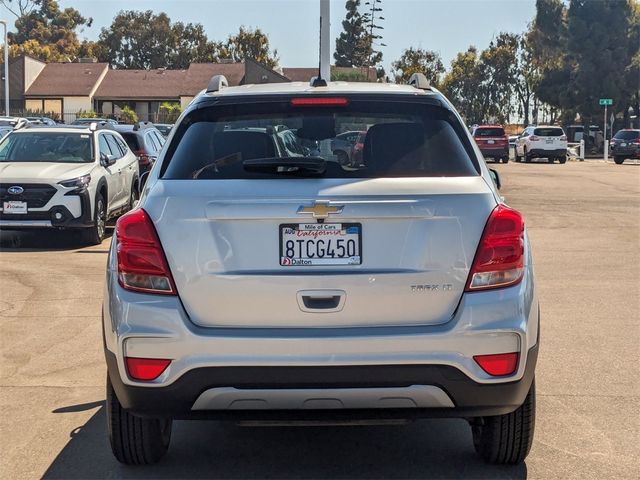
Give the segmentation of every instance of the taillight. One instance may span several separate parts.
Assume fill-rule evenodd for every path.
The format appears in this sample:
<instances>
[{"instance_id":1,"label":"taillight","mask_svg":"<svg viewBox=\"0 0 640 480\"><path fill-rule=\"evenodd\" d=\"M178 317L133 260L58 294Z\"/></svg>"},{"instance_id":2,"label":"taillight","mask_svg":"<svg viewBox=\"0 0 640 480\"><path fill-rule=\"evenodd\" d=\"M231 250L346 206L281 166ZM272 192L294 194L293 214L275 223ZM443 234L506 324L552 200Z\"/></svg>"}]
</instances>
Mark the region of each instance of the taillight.
<instances>
[{"instance_id":1,"label":"taillight","mask_svg":"<svg viewBox=\"0 0 640 480\"><path fill-rule=\"evenodd\" d=\"M513 374L516 370L518 365L519 353L514 352L512 353L482 355L478 355L473 357L477 364L488 374L494 376L503 376Z\"/></svg>"},{"instance_id":2,"label":"taillight","mask_svg":"<svg viewBox=\"0 0 640 480\"><path fill-rule=\"evenodd\" d=\"M138 158L139 163L143 166L147 166L151 164L153 160L153 157L141 150L137 151L134 151L134 153Z\"/></svg>"},{"instance_id":3,"label":"taillight","mask_svg":"<svg viewBox=\"0 0 640 480\"><path fill-rule=\"evenodd\" d=\"M637 138L632 142L636 144L640 144L640 138Z\"/></svg>"},{"instance_id":4,"label":"taillight","mask_svg":"<svg viewBox=\"0 0 640 480\"><path fill-rule=\"evenodd\" d=\"M130 377L136 380L148 381L156 379L164 372L171 362L169 359L151 359L143 358L125 357L127 370Z\"/></svg>"},{"instance_id":5,"label":"taillight","mask_svg":"<svg viewBox=\"0 0 640 480\"><path fill-rule=\"evenodd\" d=\"M364 148L364 144L362 143L356 143L355 145L354 143L353 149L356 151L362 150Z\"/></svg>"},{"instance_id":6,"label":"taillight","mask_svg":"<svg viewBox=\"0 0 640 480\"><path fill-rule=\"evenodd\" d=\"M562 135L560 138L560 141L567 141L567 137L566 135Z\"/></svg>"},{"instance_id":7,"label":"taillight","mask_svg":"<svg viewBox=\"0 0 640 480\"><path fill-rule=\"evenodd\" d=\"M176 291L174 282L158 237L154 227L147 213L142 209L136 209L120 217L116 224L117 248L118 276L120 285L127 290L149 293L169 295L175 295Z\"/></svg>"},{"instance_id":8,"label":"taillight","mask_svg":"<svg viewBox=\"0 0 640 480\"><path fill-rule=\"evenodd\" d=\"M532 141L538 141L539 139L540 138L534 135L533 135L529 137L529 140Z\"/></svg>"},{"instance_id":9,"label":"taillight","mask_svg":"<svg viewBox=\"0 0 640 480\"><path fill-rule=\"evenodd\" d=\"M520 213L504 205L499 205L492 211L484 230L469 275L465 291L470 292L479 290L504 287L514 285L521 281L524 271L524 221Z\"/></svg>"}]
</instances>

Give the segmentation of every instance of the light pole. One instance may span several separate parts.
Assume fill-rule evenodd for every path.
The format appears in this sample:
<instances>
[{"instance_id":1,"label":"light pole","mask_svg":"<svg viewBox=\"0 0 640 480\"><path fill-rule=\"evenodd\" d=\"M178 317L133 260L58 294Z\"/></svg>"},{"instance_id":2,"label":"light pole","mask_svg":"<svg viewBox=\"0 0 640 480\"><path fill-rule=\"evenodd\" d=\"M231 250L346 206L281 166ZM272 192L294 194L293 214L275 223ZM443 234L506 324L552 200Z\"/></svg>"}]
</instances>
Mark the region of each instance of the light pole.
<instances>
[{"instance_id":1,"label":"light pole","mask_svg":"<svg viewBox=\"0 0 640 480\"><path fill-rule=\"evenodd\" d=\"M6 20L0 20L0 24L4 25L4 75L5 79L4 83L5 89L5 114L7 117L10 116L9 108L9 79L8 56L8 28Z\"/></svg>"}]
</instances>

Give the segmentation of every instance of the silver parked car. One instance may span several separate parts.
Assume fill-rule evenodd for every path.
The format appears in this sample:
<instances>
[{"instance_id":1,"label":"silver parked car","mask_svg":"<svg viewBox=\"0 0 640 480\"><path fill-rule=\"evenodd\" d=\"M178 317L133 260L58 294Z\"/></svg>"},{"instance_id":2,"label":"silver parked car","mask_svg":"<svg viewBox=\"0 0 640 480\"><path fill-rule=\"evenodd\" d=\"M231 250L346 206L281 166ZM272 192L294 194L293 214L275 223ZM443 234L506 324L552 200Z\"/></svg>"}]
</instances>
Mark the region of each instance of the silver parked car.
<instances>
[{"instance_id":1,"label":"silver parked car","mask_svg":"<svg viewBox=\"0 0 640 480\"><path fill-rule=\"evenodd\" d=\"M106 362L109 437L115 458L127 464L153 463L161 458L169 446L172 420L207 418L273 424L319 421L347 423L455 416L469 420L476 450L489 463L519 463L527 456L533 439L535 408L534 372L538 349L539 312L529 244L522 215L504 204L476 145L450 102L417 74L407 86L379 84L332 84L319 88L298 83L227 87L224 78L214 77L208 88L189 105L149 175L138 208L119 218L109 255L103 317ZM361 161L348 169L332 160L331 144L343 131L365 131ZM318 151L291 156L274 144L271 132L281 125L302 141L318 142Z\"/></svg>"}]
</instances>

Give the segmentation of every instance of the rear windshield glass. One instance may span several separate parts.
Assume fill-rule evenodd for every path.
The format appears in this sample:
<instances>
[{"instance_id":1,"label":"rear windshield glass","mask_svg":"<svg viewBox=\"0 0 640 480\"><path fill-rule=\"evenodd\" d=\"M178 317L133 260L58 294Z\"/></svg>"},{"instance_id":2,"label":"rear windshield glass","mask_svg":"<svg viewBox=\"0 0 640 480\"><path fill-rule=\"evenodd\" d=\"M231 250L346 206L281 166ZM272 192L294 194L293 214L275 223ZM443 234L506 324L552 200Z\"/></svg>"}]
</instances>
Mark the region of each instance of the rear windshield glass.
<instances>
[{"instance_id":1,"label":"rear windshield glass","mask_svg":"<svg viewBox=\"0 0 640 480\"><path fill-rule=\"evenodd\" d=\"M480 128L476 129L474 136L479 137L501 137L505 135L504 128L490 127L492 128Z\"/></svg>"},{"instance_id":2,"label":"rear windshield glass","mask_svg":"<svg viewBox=\"0 0 640 480\"><path fill-rule=\"evenodd\" d=\"M332 107L291 107L288 101L211 107L195 110L180 123L168 149L161 174L165 179L225 179L303 177L350 178L447 176L476 176L478 172L470 154L471 149L462 126L452 114L443 108L419 103L353 101L348 106ZM341 134L350 131L363 132L347 152L342 148L334 150L340 143L335 140Z\"/></svg>"},{"instance_id":3,"label":"rear windshield glass","mask_svg":"<svg viewBox=\"0 0 640 480\"><path fill-rule=\"evenodd\" d=\"M141 150L137 135L133 133L126 133L120 132L122 136L131 150L136 151L137 151Z\"/></svg>"},{"instance_id":4,"label":"rear windshield glass","mask_svg":"<svg viewBox=\"0 0 640 480\"><path fill-rule=\"evenodd\" d=\"M622 130L618 132L617 132L614 138L622 140L633 140L639 138L640 138L640 131L628 130Z\"/></svg>"},{"instance_id":5,"label":"rear windshield glass","mask_svg":"<svg viewBox=\"0 0 640 480\"><path fill-rule=\"evenodd\" d=\"M8 134L0 143L0 162L47 162L70 163L87 163L93 161L91 136L89 134L69 133L37 132Z\"/></svg>"},{"instance_id":6,"label":"rear windshield glass","mask_svg":"<svg viewBox=\"0 0 640 480\"><path fill-rule=\"evenodd\" d=\"M536 128L534 131L534 135L544 137L559 137L564 135L563 129L559 128Z\"/></svg>"}]
</instances>

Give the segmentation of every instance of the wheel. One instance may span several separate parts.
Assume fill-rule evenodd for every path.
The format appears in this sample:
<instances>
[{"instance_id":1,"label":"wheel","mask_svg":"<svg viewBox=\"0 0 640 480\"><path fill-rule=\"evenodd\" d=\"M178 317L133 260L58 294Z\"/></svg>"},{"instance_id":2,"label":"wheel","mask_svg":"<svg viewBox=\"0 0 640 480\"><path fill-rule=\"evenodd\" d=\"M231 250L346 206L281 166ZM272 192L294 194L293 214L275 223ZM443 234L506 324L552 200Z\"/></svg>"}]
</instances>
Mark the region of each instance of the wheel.
<instances>
[{"instance_id":1,"label":"wheel","mask_svg":"<svg viewBox=\"0 0 640 480\"><path fill-rule=\"evenodd\" d=\"M615 156L614 158L614 162L619 165L623 163L625 159L624 157L620 156Z\"/></svg>"},{"instance_id":2,"label":"wheel","mask_svg":"<svg viewBox=\"0 0 640 480\"><path fill-rule=\"evenodd\" d=\"M567 159L567 158L566 154L565 156L558 157L559 163L562 164L566 163Z\"/></svg>"},{"instance_id":3,"label":"wheel","mask_svg":"<svg viewBox=\"0 0 640 480\"><path fill-rule=\"evenodd\" d=\"M523 151L524 155L524 159L526 163L530 163L532 159L532 157L528 155L526 149Z\"/></svg>"},{"instance_id":4,"label":"wheel","mask_svg":"<svg viewBox=\"0 0 640 480\"><path fill-rule=\"evenodd\" d=\"M344 166L348 164L349 162L349 158L345 151L337 150L335 153L339 165Z\"/></svg>"},{"instance_id":5,"label":"wheel","mask_svg":"<svg viewBox=\"0 0 640 480\"><path fill-rule=\"evenodd\" d=\"M555 159L554 157L548 157L548 163L552 164L554 163Z\"/></svg>"},{"instance_id":6,"label":"wheel","mask_svg":"<svg viewBox=\"0 0 640 480\"><path fill-rule=\"evenodd\" d=\"M104 198L102 195L98 195L95 201L93 226L89 227L85 232L85 239L88 244L93 245L99 244L103 241L105 234L105 229L107 217L106 212L106 206Z\"/></svg>"},{"instance_id":7,"label":"wheel","mask_svg":"<svg viewBox=\"0 0 640 480\"><path fill-rule=\"evenodd\" d=\"M518 155L516 146L515 148L514 146L514 158L515 162L521 162L522 158Z\"/></svg>"},{"instance_id":8,"label":"wheel","mask_svg":"<svg viewBox=\"0 0 640 480\"><path fill-rule=\"evenodd\" d=\"M134 182L131 187L130 196L128 204L129 206L128 210L132 210L136 205L139 198L139 193L138 188L136 183Z\"/></svg>"},{"instance_id":9,"label":"wheel","mask_svg":"<svg viewBox=\"0 0 640 480\"><path fill-rule=\"evenodd\" d=\"M511 413L503 415L477 418L472 426L472 433L475 450L487 463L500 464L517 464L523 462L530 450L534 436L535 416L535 379L523 404L518 409Z\"/></svg>"},{"instance_id":10,"label":"wheel","mask_svg":"<svg viewBox=\"0 0 640 480\"><path fill-rule=\"evenodd\" d=\"M504 157L501 159L502 163L506 163L504 164L508 163L509 159L508 155L507 157Z\"/></svg>"},{"instance_id":11,"label":"wheel","mask_svg":"<svg viewBox=\"0 0 640 480\"><path fill-rule=\"evenodd\" d=\"M106 394L107 422L109 440L113 454L119 462L130 465L140 465L156 463L163 457L169 447L173 420L141 417L136 416L123 409L118 399L107 375L107 390Z\"/></svg>"}]
</instances>

